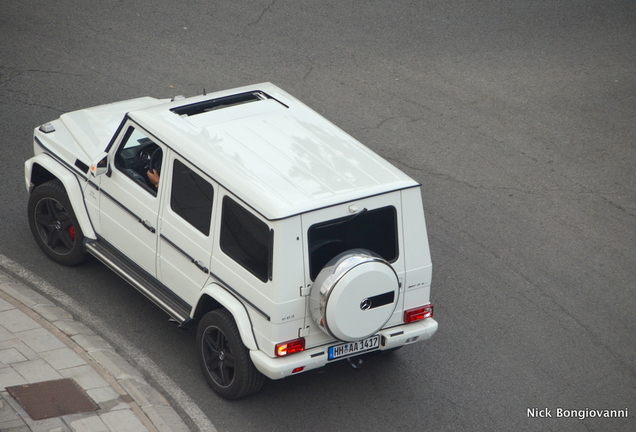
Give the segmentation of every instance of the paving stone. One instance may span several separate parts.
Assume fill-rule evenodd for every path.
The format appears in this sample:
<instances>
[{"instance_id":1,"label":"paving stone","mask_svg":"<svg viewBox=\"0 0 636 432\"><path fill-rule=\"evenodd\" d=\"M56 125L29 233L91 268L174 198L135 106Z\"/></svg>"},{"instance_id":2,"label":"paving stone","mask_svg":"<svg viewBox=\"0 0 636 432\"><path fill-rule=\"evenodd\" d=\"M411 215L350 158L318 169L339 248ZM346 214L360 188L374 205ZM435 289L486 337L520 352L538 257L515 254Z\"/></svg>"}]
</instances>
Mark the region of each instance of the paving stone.
<instances>
[{"instance_id":1,"label":"paving stone","mask_svg":"<svg viewBox=\"0 0 636 432\"><path fill-rule=\"evenodd\" d=\"M51 419L38 420L36 421L28 419L24 419L26 424L32 432L71 432L70 428L65 424L61 418L49 418Z\"/></svg>"},{"instance_id":2,"label":"paving stone","mask_svg":"<svg viewBox=\"0 0 636 432\"><path fill-rule=\"evenodd\" d=\"M168 405L167 401L160 393L145 382L141 382L133 379L127 379L121 380L119 382L129 395L132 396L136 403L142 408L153 405Z\"/></svg>"},{"instance_id":3,"label":"paving stone","mask_svg":"<svg viewBox=\"0 0 636 432\"><path fill-rule=\"evenodd\" d=\"M4 299L0 298L0 312L15 308L16 307L6 301Z\"/></svg>"},{"instance_id":4,"label":"paving stone","mask_svg":"<svg viewBox=\"0 0 636 432\"><path fill-rule=\"evenodd\" d=\"M89 334L93 331L83 324L79 322L72 320L61 320L53 322L54 325L68 336L71 337L80 334Z\"/></svg>"},{"instance_id":5,"label":"paving stone","mask_svg":"<svg viewBox=\"0 0 636 432\"><path fill-rule=\"evenodd\" d=\"M119 355L113 350L95 350L90 353L91 357L101 365L105 369L118 380L121 379L134 378L143 380L143 376Z\"/></svg>"},{"instance_id":6,"label":"paving stone","mask_svg":"<svg viewBox=\"0 0 636 432\"><path fill-rule=\"evenodd\" d=\"M18 420L22 420L18 414L11 406L8 402L8 398L12 397L6 392L2 392L0 395L0 430L5 430L2 427L3 422L13 421Z\"/></svg>"},{"instance_id":7,"label":"paving stone","mask_svg":"<svg viewBox=\"0 0 636 432\"><path fill-rule=\"evenodd\" d=\"M130 410L122 410L120 411L105 413L100 415L101 418L110 430L120 432L140 432L147 431L147 429L134 413Z\"/></svg>"},{"instance_id":8,"label":"paving stone","mask_svg":"<svg viewBox=\"0 0 636 432\"><path fill-rule=\"evenodd\" d=\"M29 383L26 379L11 367L4 367L0 369L0 390L10 386L20 385Z\"/></svg>"},{"instance_id":9,"label":"paving stone","mask_svg":"<svg viewBox=\"0 0 636 432\"><path fill-rule=\"evenodd\" d=\"M58 370L59 370L86 364L85 360L72 350L69 348L65 347L59 349L43 352L41 354L42 358L53 367Z\"/></svg>"},{"instance_id":10,"label":"paving stone","mask_svg":"<svg viewBox=\"0 0 636 432\"><path fill-rule=\"evenodd\" d=\"M41 357L30 348L22 341L16 337L16 338L4 341L0 341L0 349L15 348L16 349L29 360L35 360Z\"/></svg>"},{"instance_id":11,"label":"paving stone","mask_svg":"<svg viewBox=\"0 0 636 432\"><path fill-rule=\"evenodd\" d=\"M143 410L146 415L152 422L159 432L188 432L191 430L176 413L172 407L168 406L158 406L154 405L143 408Z\"/></svg>"},{"instance_id":12,"label":"paving stone","mask_svg":"<svg viewBox=\"0 0 636 432\"><path fill-rule=\"evenodd\" d=\"M103 387L85 391L100 407L101 410L106 411L114 411L122 409L130 409L129 405L121 397L115 390L110 387Z\"/></svg>"},{"instance_id":13,"label":"paving stone","mask_svg":"<svg viewBox=\"0 0 636 432\"><path fill-rule=\"evenodd\" d=\"M11 309L1 312L0 313L0 322L4 328L13 333L34 329L41 326L21 311L17 309Z\"/></svg>"},{"instance_id":14,"label":"paving stone","mask_svg":"<svg viewBox=\"0 0 636 432\"><path fill-rule=\"evenodd\" d=\"M15 348L9 348L7 349L0 350L0 363L7 365L14 363L21 362L29 360L23 355Z\"/></svg>"},{"instance_id":15,"label":"paving stone","mask_svg":"<svg viewBox=\"0 0 636 432\"><path fill-rule=\"evenodd\" d=\"M14 334L10 332L1 325L0 326L0 341L3 341L12 339L16 338Z\"/></svg>"},{"instance_id":16,"label":"paving stone","mask_svg":"<svg viewBox=\"0 0 636 432\"><path fill-rule=\"evenodd\" d=\"M56 337L47 330L41 327L34 329L15 333L20 339L36 353L41 353L65 347L65 345Z\"/></svg>"},{"instance_id":17,"label":"paving stone","mask_svg":"<svg viewBox=\"0 0 636 432\"><path fill-rule=\"evenodd\" d=\"M27 307L31 308L39 304L52 304L47 298L30 289L24 289L23 285L11 279L9 281L2 283L2 290Z\"/></svg>"},{"instance_id":18,"label":"paving stone","mask_svg":"<svg viewBox=\"0 0 636 432\"><path fill-rule=\"evenodd\" d=\"M61 370L59 372L63 377L75 379L80 386L85 390L88 390L96 388L110 386L90 365L81 365L83 366L78 366Z\"/></svg>"},{"instance_id":19,"label":"paving stone","mask_svg":"<svg viewBox=\"0 0 636 432\"><path fill-rule=\"evenodd\" d=\"M30 429L22 419L15 420L11 420L6 422L0 418L0 431L5 432L30 432Z\"/></svg>"},{"instance_id":20,"label":"paving stone","mask_svg":"<svg viewBox=\"0 0 636 432\"><path fill-rule=\"evenodd\" d=\"M79 334L72 337L72 339L86 351L90 353L95 350L111 350L112 348L105 340L95 334Z\"/></svg>"},{"instance_id":21,"label":"paving stone","mask_svg":"<svg viewBox=\"0 0 636 432\"><path fill-rule=\"evenodd\" d=\"M73 431L82 432L108 432L109 429L99 416L100 415L94 414L79 414L75 415L65 416L63 418L66 423L70 426Z\"/></svg>"},{"instance_id":22,"label":"paving stone","mask_svg":"<svg viewBox=\"0 0 636 432\"><path fill-rule=\"evenodd\" d=\"M17 363L11 366L29 383L36 383L44 381L56 380L63 378L57 371L42 359L35 360L31 360L26 362Z\"/></svg>"},{"instance_id":23,"label":"paving stone","mask_svg":"<svg viewBox=\"0 0 636 432\"><path fill-rule=\"evenodd\" d=\"M31 308L36 312L48 321L53 322L60 320L65 320L72 319L72 315L57 306L45 304L39 304Z\"/></svg>"}]
</instances>

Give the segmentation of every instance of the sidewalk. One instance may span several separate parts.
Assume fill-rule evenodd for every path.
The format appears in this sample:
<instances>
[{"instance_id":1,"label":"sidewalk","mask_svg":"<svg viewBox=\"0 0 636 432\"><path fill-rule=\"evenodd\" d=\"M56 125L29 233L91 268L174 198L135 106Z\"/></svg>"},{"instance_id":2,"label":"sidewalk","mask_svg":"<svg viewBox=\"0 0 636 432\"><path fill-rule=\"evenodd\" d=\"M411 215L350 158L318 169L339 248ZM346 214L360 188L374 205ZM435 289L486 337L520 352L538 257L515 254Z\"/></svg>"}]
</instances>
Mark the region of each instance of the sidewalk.
<instances>
[{"instance_id":1,"label":"sidewalk","mask_svg":"<svg viewBox=\"0 0 636 432\"><path fill-rule=\"evenodd\" d=\"M105 341L81 323L74 321L71 315L19 281L0 271L0 432L68 432L72 431L97 432L189 431L188 427L160 393L148 384L141 374L128 363Z\"/></svg>"}]
</instances>

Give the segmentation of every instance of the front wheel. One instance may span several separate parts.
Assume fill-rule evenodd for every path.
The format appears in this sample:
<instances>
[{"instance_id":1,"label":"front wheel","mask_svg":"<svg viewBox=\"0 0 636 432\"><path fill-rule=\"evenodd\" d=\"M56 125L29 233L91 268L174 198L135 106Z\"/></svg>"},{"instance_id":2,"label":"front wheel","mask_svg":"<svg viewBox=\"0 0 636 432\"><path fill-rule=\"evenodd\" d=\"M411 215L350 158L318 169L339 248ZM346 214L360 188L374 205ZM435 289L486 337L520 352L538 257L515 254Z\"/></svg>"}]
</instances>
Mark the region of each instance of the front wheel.
<instances>
[{"instance_id":1,"label":"front wheel","mask_svg":"<svg viewBox=\"0 0 636 432\"><path fill-rule=\"evenodd\" d=\"M236 324L232 316L227 310L218 309L205 314L198 325L196 340L200 366L208 383L217 394L226 399L239 399L259 390L264 383L264 376L256 369L251 361L248 349L243 344Z\"/></svg>"},{"instance_id":2,"label":"front wheel","mask_svg":"<svg viewBox=\"0 0 636 432\"><path fill-rule=\"evenodd\" d=\"M48 257L59 264L68 265L77 265L84 261L86 256L83 247L84 236L72 208L65 189L59 180L53 180L39 186L31 193L28 203L28 215L29 225L35 240Z\"/></svg>"}]
</instances>

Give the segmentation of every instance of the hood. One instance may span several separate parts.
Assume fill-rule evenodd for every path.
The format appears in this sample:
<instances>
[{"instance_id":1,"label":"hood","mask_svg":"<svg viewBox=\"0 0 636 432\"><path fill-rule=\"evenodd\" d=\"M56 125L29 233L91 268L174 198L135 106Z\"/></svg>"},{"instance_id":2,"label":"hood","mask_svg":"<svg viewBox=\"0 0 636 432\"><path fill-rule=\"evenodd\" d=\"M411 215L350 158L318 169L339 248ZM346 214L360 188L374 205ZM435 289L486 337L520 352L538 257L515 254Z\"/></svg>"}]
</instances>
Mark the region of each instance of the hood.
<instances>
[{"instance_id":1,"label":"hood","mask_svg":"<svg viewBox=\"0 0 636 432\"><path fill-rule=\"evenodd\" d=\"M165 101L149 97L144 97L130 100L84 109L60 115L60 120L74 139L77 145L89 158L93 158L100 152L104 151L127 113L134 110L149 107Z\"/></svg>"}]
</instances>

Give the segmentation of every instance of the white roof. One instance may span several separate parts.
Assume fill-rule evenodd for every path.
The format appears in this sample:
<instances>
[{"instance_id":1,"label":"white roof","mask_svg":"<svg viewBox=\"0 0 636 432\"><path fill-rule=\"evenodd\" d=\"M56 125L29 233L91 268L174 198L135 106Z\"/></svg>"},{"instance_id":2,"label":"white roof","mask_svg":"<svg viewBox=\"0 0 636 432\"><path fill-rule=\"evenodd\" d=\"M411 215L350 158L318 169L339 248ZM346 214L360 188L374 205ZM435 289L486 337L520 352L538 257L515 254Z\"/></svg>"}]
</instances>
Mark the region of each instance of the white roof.
<instances>
[{"instance_id":1,"label":"white roof","mask_svg":"<svg viewBox=\"0 0 636 432\"><path fill-rule=\"evenodd\" d=\"M157 105L132 111L128 115L154 135L267 218L273 220L340 203L418 185L415 181L333 124L287 93L270 83L264 83ZM264 92L269 98L190 115L180 115L172 110L231 95L255 91Z\"/></svg>"}]
</instances>

